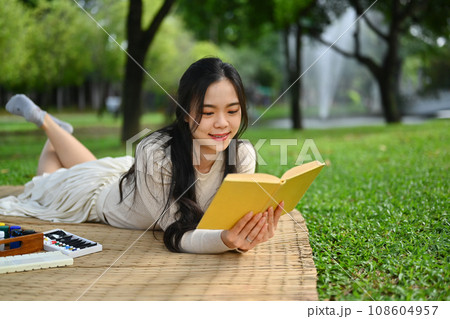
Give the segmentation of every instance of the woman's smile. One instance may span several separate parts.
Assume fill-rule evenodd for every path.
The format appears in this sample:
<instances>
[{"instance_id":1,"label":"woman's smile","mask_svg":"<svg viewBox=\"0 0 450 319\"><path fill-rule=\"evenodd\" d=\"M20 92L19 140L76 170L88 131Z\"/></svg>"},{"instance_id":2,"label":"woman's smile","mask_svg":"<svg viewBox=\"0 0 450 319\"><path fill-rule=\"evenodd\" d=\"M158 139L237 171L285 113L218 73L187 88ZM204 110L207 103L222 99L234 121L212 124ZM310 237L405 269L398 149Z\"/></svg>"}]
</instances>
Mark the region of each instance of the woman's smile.
<instances>
[{"instance_id":1,"label":"woman's smile","mask_svg":"<svg viewBox=\"0 0 450 319\"><path fill-rule=\"evenodd\" d=\"M216 134L209 134L209 136L213 139L217 141L224 141L229 137L231 132L226 132L228 133Z\"/></svg>"}]
</instances>

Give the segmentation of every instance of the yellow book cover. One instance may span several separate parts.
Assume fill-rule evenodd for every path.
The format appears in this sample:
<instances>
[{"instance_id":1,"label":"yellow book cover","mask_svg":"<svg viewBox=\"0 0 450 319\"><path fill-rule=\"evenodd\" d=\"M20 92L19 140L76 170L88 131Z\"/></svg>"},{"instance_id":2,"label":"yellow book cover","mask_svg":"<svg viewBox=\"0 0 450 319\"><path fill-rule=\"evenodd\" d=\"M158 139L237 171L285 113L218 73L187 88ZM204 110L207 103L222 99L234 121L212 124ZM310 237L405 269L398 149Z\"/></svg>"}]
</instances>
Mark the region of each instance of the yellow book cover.
<instances>
[{"instance_id":1,"label":"yellow book cover","mask_svg":"<svg viewBox=\"0 0 450 319\"><path fill-rule=\"evenodd\" d=\"M315 161L294 167L285 172L281 178L268 174L261 173L249 174L228 174L219 189L197 227L199 229L229 229L233 227L237 221L250 211L255 213L263 212L271 206L275 208L279 202L284 200L285 204L283 213L292 211L296 206L319 173L325 164L318 161Z\"/></svg>"}]
</instances>

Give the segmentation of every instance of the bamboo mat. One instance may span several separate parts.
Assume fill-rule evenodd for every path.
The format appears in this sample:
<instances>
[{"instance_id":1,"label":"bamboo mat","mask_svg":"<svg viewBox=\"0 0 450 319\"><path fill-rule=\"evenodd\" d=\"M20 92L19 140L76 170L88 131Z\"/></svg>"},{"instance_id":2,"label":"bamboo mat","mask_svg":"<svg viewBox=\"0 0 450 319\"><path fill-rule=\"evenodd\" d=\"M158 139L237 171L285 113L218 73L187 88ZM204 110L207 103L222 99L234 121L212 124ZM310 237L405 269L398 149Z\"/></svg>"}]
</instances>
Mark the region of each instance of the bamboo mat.
<instances>
[{"instance_id":1,"label":"bamboo mat","mask_svg":"<svg viewBox=\"0 0 450 319\"><path fill-rule=\"evenodd\" d=\"M281 218L275 237L251 251L244 254L232 252L214 255L183 254L171 253L163 246L162 233L158 232L154 235L151 231L147 232L132 230L118 229L107 225L91 223L77 224L52 223L32 218L24 218L0 216L0 222L19 225L24 228L45 231L59 228L102 244L104 250L101 252L75 258L72 266L5 274L0 275L1 285L9 289L0 289L0 300L175 300L317 300L316 271L313 261L305 222L299 211L291 214L296 222L286 215ZM0 197L13 193L20 193L22 188L0 187Z\"/></svg>"}]
</instances>

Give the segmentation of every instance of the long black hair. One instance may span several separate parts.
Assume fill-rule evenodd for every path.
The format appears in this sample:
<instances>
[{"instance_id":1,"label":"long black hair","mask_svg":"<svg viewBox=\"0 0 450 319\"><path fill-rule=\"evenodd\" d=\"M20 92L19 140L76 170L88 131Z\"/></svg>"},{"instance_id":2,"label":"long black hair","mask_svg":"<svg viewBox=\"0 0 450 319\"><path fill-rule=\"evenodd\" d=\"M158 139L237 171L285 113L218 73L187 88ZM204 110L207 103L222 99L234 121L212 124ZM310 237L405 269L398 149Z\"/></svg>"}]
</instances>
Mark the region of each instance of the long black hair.
<instances>
[{"instance_id":1,"label":"long black hair","mask_svg":"<svg viewBox=\"0 0 450 319\"><path fill-rule=\"evenodd\" d=\"M166 204L158 220L162 217L163 212L169 209L172 200L177 200L179 208L175 216L176 221L169 226L164 233L164 243L168 250L175 252L181 252L180 244L181 238L187 231L194 230L204 213L197 203L195 188L196 177L193 162L193 152L192 133L197 129L197 125L191 125L186 120L187 116L194 114L196 123L200 123L202 115L205 94L209 86L213 83L223 79L228 79L234 87L241 107L241 124L237 134L233 137L235 141L234 146L238 146L238 139L248 126L248 117L246 107L246 101L244 88L238 72L231 64L225 63L218 58L204 58L192 64L181 77L178 88L177 101L179 105L175 111L176 119L172 124L155 132L160 136L170 137L165 139L163 147L170 148L172 171L170 190ZM135 163L121 178L119 185L121 200L123 200L122 187L124 181L134 183L134 190L136 186ZM230 159L228 147L224 152L225 169L223 178L229 173L233 173L237 171L236 165L240 160ZM144 139L152 139L156 135L152 133Z\"/></svg>"}]
</instances>

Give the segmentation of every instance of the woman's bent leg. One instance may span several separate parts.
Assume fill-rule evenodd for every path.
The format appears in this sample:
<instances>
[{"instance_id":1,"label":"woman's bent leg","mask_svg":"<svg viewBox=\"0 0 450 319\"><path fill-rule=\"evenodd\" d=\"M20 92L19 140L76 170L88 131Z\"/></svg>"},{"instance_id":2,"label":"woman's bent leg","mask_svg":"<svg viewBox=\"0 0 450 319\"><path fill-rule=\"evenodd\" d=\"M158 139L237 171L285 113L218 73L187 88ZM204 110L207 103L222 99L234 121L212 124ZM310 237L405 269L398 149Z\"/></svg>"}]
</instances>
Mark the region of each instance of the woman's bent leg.
<instances>
[{"instance_id":1,"label":"woman's bent leg","mask_svg":"<svg viewBox=\"0 0 450 319\"><path fill-rule=\"evenodd\" d=\"M39 160L37 172L37 176L43 175L45 173L51 173L61 168L63 168L63 164L60 161L55 149L49 140L47 140L41 153Z\"/></svg>"},{"instance_id":2,"label":"woman's bent leg","mask_svg":"<svg viewBox=\"0 0 450 319\"><path fill-rule=\"evenodd\" d=\"M62 128L46 113L43 123L41 127L45 132L49 139L49 141L44 147L43 151L50 151L44 155L43 164L39 163L39 167L46 167L45 156L52 160L52 155L50 154L53 150L61 164L65 169L81 163L96 160L96 157L81 143L69 133ZM52 165L54 164L47 164Z\"/></svg>"}]
</instances>

